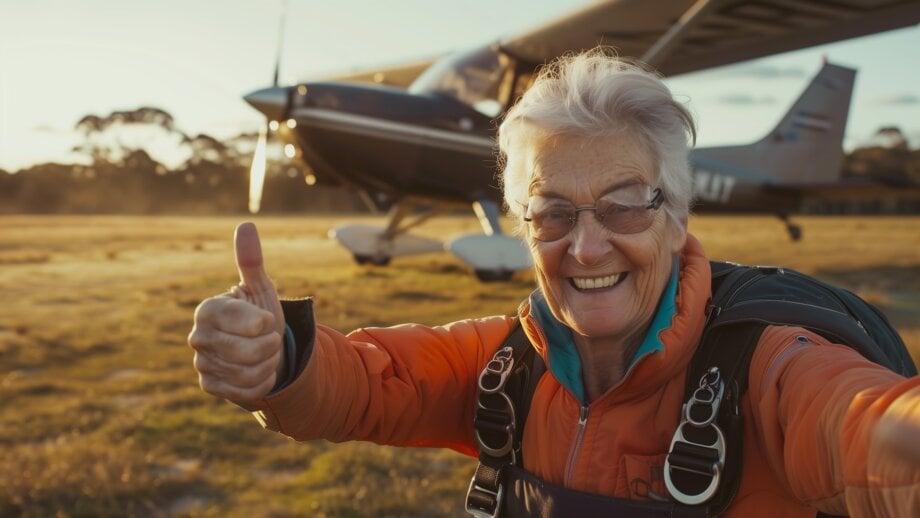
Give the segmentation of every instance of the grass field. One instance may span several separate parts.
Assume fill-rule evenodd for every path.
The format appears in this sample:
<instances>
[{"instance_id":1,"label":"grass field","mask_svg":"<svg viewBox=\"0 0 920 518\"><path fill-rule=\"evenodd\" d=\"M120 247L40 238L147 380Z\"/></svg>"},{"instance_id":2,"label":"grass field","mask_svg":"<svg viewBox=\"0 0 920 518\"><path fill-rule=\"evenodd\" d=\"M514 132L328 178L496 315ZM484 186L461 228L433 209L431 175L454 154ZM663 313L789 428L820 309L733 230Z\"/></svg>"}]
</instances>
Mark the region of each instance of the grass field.
<instances>
[{"instance_id":1,"label":"grass field","mask_svg":"<svg viewBox=\"0 0 920 518\"><path fill-rule=\"evenodd\" d=\"M185 341L197 303L237 283L231 240L237 218L71 217L0 216L0 516L127 516L186 516L462 516L461 503L474 463L449 451L395 449L363 444L296 443L261 429L244 410L201 393ZM358 267L325 234L341 218L259 218L267 267L284 296L316 295L318 319L340 329L414 321L430 325L470 316L512 312L533 287L529 274L503 284L480 284L448 253L393 260L388 268ZM920 357L920 218L801 218L805 241L790 244L780 223L772 218L700 217L690 223L711 257L763 264L783 264L852 289L882 308L901 332L916 359ZM418 231L434 238L479 229L473 217L436 219Z\"/></svg>"}]
</instances>

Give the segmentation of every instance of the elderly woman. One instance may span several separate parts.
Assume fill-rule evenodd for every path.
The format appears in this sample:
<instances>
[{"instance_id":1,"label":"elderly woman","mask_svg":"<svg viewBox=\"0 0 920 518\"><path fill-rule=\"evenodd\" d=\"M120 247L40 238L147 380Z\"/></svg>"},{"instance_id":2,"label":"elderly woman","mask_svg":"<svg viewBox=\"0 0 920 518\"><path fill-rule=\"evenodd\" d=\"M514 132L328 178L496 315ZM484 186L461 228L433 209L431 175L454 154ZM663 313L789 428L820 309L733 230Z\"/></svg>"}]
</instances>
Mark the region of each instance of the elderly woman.
<instances>
[{"instance_id":1,"label":"elderly woman","mask_svg":"<svg viewBox=\"0 0 920 518\"><path fill-rule=\"evenodd\" d=\"M560 60L545 69L500 127L505 199L533 256L538 288L520 308L519 319L527 338L548 367L535 387L523 437L523 470L548 486L631 500L670 499L661 472L681 415L688 365L701 338L710 291L710 265L699 242L686 232L692 185L686 152L695 132L691 116L654 74L596 51ZM477 449L473 423L478 377L516 323L512 317L494 316L431 328L412 324L388 328L358 329L347 336L314 322L310 300L280 302L264 270L255 226L243 224L237 232L237 257L242 283L229 293L206 300L198 307L190 339L202 388L253 411L264 426L297 439L364 440L399 446L441 446L472 454ZM816 510L831 514L917 516L920 499L919 465L885 456L875 424L886 415L919 415L920 379L906 379L862 358L858 353L799 327L766 327L750 362L749 384L741 409L745 423L740 484L726 516L815 516ZM511 504L537 515L546 510ZM505 490L505 500L520 498Z\"/></svg>"}]
</instances>

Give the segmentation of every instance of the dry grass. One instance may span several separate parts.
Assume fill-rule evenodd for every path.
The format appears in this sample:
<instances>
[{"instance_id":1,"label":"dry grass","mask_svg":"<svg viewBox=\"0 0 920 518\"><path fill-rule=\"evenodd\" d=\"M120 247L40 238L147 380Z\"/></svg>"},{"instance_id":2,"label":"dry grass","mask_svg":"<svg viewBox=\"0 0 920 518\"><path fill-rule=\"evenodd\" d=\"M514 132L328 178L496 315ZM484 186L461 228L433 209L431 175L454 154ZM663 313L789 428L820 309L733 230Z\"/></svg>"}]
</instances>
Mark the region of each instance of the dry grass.
<instances>
[{"instance_id":1,"label":"dry grass","mask_svg":"<svg viewBox=\"0 0 920 518\"><path fill-rule=\"evenodd\" d=\"M0 218L0 496L0 515L285 516L456 516L473 464L452 452L385 448L362 444L333 445L320 441L298 444L261 430L244 411L199 392L185 339L196 303L236 283L230 240L237 218L78 217L6 217ZM285 295L316 294L319 319L341 329L398 323L410 318L430 325L468 316L512 312L532 288L532 278L524 274L511 283L487 285L476 282L463 265L445 253L395 260L389 268L359 267L325 235L336 219L300 218L260 218L267 266ZM782 264L855 289L887 312L918 359L920 344L920 218L801 218L806 240L790 244L779 222L771 218L696 218L690 225L712 257L764 264ZM436 237L478 229L473 218L441 218L421 227L420 233Z\"/></svg>"}]
</instances>

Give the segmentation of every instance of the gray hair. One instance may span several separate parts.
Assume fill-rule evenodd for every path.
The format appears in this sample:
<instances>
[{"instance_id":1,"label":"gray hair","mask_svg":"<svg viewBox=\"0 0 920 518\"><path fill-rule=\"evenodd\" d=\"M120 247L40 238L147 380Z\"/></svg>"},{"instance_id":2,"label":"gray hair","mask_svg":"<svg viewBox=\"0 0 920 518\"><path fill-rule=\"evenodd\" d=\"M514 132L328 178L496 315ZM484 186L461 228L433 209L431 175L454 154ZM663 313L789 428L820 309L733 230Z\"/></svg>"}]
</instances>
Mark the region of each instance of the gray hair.
<instances>
[{"instance_id":1,"label":"gray hair","mask_svg":"<svg viewBox=\"0 0 920 518\"><path fill-rule=\"evenodd\" d=\"M499 162L502 169L501 180L506 204L513 215L522 217L532 173L521 150L538 138L565 135L596 137L611 136L623 131L629 132L646 145L656 162L658 184L665 196L665 210L675 223L680 224L688 217L692 200L692 179L688 162L688 149L695 143L696 131L693 119L687 108L677 102L659 76L632 62L620 59L609 49L600 47L580 54L561 57L540 71L533 85L509 111L499 129Z\"/></svg>"}]
</instances>

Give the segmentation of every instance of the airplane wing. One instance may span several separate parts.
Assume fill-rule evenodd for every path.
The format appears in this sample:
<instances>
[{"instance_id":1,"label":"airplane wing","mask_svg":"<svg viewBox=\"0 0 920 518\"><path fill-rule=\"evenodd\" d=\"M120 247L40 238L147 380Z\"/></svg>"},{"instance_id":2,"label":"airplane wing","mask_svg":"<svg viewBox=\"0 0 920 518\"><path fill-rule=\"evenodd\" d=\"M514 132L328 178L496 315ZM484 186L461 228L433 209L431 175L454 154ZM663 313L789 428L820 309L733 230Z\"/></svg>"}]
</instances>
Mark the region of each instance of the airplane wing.
<instances>
[{"instance_id":1,"label":"airplane wing","mask_svg":"<svg viewBox=\"0 0 920 518\"><path fill-rule=\"evenodd\" d=\"M517 58L537 66L565 53L586 49L602 44L616 47L620 55L641 59L668 76L729 64L774 54L913 25L920 23L920 1L914 0L655 0L609 0L596 3L519 36L502 41L502 49Z\"/></svg>"},{"instance_id":2,"label":"airplane wing","mask_svg":"<svg viewBox=\"0 0 920 518\"><path fill-rule=\"evenodd\" d=\"M656 0L653 5L646 0L602 0L523 34L503 40L500 45L505 52L535 67L566 53L591 48L601 43L616 48L621 56L641 59L668 76L705 69L798 49L913 25L920 23L920 0L756 0ZM433 58L332 75L328 79L373 83L406 88L438 58Z\"/></svg>"},{"instance_id":3,"label":"airplane wing","mask_svg":"<svg viewBox=\"0 0 920 518\"><path fill-rule=\"evenodd\" d=\"M329 79L380 84L406 88L423 72L432 64L436 61L436 58L431 58L408 63L357 71L335 75Z\"/></svg>"}]
</instances>

